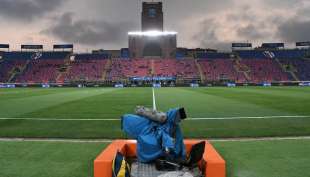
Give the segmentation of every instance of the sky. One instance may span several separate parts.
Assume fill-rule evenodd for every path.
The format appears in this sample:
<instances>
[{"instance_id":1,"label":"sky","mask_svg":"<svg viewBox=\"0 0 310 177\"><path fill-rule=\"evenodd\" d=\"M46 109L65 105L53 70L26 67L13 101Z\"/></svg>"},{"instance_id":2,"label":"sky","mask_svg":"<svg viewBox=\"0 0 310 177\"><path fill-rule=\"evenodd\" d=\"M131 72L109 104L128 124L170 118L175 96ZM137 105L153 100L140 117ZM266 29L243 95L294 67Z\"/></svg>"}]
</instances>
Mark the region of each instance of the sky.
<instances>
[{"instance_id":1,"label":"sky","mask_svg":"<svg viewBox=\"0 0 310 177\"><path fill-rule=\"evenodd\" d=\"M117 49L128 47L128 39L127 35L128 31L138 31L142 28L140 22L142 0L0 0L0 43L9 43L13 50L19 49L21 44L44 44L46 50L51 49L53 44L72 43L75 45L75 49L81 52L91 51L93 49ZM255 45L265 42L284 42L290 44L301 41L310 41L310 0L163 0L164 10L164 22L165 30L178 32L178 47L197 48L213 48L221 50L228 50L232 42L251 42Z\"/></svg>"}]
</instances>

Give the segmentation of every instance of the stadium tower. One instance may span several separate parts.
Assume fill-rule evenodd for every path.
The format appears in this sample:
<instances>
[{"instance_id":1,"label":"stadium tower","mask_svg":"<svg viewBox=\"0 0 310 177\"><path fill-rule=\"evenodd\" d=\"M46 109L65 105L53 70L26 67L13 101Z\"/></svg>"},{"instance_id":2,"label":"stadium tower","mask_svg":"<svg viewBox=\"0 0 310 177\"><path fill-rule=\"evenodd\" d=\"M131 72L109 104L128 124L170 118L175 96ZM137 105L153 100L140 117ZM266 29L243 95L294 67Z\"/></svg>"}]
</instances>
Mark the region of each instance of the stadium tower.
<instances>
[{"instance_id":1,"label":"stadium tower","mask_svg":"<svg viewBox=\"0 0 310 177\"><path fill-rule=\"evenodd\" d=\"M141 22L142 26L142 31L150 31L154 30L159 31L163 31L163 10L162 2L143 2L142 18Z\"/></svg>"},{"instance_id":2,"label":"stadium tower","mask_svg":"<svg viewBox=\"0 0 310 177\"><path fill-rule=\"evenodd\" d=\"M164 31L164 23L163 2L142 2L141 25L141 31L135 32L129 32L129 49L131 58L174 58L175 56L177 45L177 32L170 32Z\"/></svg>"}]
</instances>

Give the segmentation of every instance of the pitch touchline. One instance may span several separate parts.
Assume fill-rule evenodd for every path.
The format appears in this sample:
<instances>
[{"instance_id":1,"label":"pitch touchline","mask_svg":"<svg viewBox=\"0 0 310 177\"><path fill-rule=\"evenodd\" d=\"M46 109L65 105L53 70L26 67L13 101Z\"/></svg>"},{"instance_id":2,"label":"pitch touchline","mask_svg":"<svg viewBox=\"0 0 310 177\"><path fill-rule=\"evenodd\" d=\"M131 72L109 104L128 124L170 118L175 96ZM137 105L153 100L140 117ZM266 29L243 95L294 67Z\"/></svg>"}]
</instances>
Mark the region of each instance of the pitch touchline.
<instances>
[{"instance_id":1,"label":"pitch touchline","mask_svg":"<svg viewBox=\"0 0 310 177\"><path fill-rule=\"evenodd\" d=\"M297 116L266 116L250 117L219 117L215 118L217 117L211 118L190 118L186 120L228 120L245 119L268 119L285 118L310 118L310 116L308 115L304 116L300 116L296 115Z\"/></svg>"},{"instance_id":2,"label":"pitch touchline","mask_svg":"<svg viewBox=\"0 0 310 177\"><path fill-rule=\"evenodd\" d=\"M0 120L30 120L45 121L120 121L120 119L66 119L50 118L0 118Z\"/></svg>"},{"instance_id":3,"label":"pitch touchline","mask_svg":"<svg viewBox=\"0 0 310 177\"><path fill-rule=\"evenodd\" d=\"M110 143L114 140L110 139L97 139L91 140L93 139L67 139L47 138L0 138L0 142L54 142L73 143ZM271 137L251 138L229 138L207 139L211 142L246 142L265 141L272 141L291 140L309 140L310 136L302 136L298 137Z\"/></svg>"},{"instance_id":4,"label":"pitch touchline","mask_svg":"<svg viewBox=\"0 0 310 177\"><path fill-rule=\"evenodd\" d=\"M310 118L310 115L300 116L296 115L296 116L291 115L293 116L268 116L250 117L226 117L202 118L190 118L186 119L186 121L190 121L207 120L228 120L253 119L270 119L289 118ZM120 121L120 119L81 119L66 119L48 118L0 118L0 120L25 120L44 121Z\"/></svg>"}]
</instances>

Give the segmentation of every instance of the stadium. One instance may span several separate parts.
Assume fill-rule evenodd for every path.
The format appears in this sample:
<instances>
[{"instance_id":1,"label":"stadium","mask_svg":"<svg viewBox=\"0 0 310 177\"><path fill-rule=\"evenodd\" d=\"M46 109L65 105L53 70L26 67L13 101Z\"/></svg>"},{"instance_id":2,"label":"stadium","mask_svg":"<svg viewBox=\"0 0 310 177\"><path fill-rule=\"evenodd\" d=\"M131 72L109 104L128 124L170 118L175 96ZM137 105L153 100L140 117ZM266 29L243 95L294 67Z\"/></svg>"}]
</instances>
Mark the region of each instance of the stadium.
<instances>
[{"instance_id":1,"label":"stadium","mask_svg":"<svg viewBox=\"0 0 310 177\"><path fill-rule=\"evenodd\" d=\"M129 142L131 137L122 130L123 115L133 113L137 106L151 107L155 110L166 111L172 108L186 108L188 118L180 124L186 143L196 140L207 140L225 161L224 172L210 172L212 161L206 161L206 177L277 177L310 177L310 42L310 38L290 44L283 42L230 42L228 50L208 48L193 48L179 47L179 36L178 29L171 31L165 30L164 15L169 9L163 7L167 2L139 2L141 23L140 31L126 31L128 46L115 50L94 49L90 52L76 51L74 43L58 43L49 48L42 44L30 44L14 45L8 44L0 38L0 69L0 177L37 177L41 176L60 177L110 177L99 174L96 160L115 142L123 140Z\"/></svg>"}]
</instances>

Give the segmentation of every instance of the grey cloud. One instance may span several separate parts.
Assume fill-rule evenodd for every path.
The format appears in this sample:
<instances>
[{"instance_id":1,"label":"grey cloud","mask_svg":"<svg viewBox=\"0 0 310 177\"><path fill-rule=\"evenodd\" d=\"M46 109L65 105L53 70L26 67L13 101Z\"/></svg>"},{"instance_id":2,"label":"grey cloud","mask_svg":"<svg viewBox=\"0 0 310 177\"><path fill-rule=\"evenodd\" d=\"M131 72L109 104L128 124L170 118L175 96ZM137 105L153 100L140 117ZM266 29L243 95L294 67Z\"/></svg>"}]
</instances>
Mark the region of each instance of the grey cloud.
<instances>
[{"instance_id":1,"label":"grey cloud","mask_svg":"<svg viewBox=\"0 0 310 177\"><path fill-rule=\"evenodd\" d=\"M276 8L290 8L299 7L303 5L303 1L301 0L262 0L263 4L266 4L264 5Z\"/></svg>"},{"instance_id":2,"label":"grey cloud","mask_svg":"<svg viewBox=\"0 0 310 177\"><path fill-rule=\"evenodd\" d=\"M193 1L183 0L171 0L167 1L164 1L164 4L166 8L169 8L169 10L173 10L173 11L178 13L182 12L185 13L189 12L191 13L199 11L200 12L215 12L220 10L224 10L225 8L229 7L233 4L233 0L216 0L218 1L212 0L197 0ZM196 11L191 11L194 9Z\"/></svg>"},{"instance_id":3,"label":"grey cloud","mask_svg":"<svg viewBox=\"0 0 310 177\"><path fill-rule=\"evenodd\" d=\"M164 1L164 8L166 16L166 20L170 22L170 23L165 24L170 27L175 23L181 21L190 16L202 16L207 17L208 15L224 11L228 8L229 8L234 4L234 0L171 0L167 1Z\"/></svg>"},{"instance_id":4,"label":"grey cloud","mask_svg":"<svg viewBox=\"0 0 310 177\"><path fill-rule=\"evenodd\" d=\"M62 3L67 0L0 0L0 16L7 18L21 21L32 20L35 18L42 18L42 15L44 15L49 12L54 10L62 4Z\"/></svg>"},{"instance_id":5,"label":"grey cloud","mask_svg":"<svg viewBox=\"0 0 310 177\"><path fill-rule=\"evenodd\" d=\"M73 18L74 13L64 13L60 18L55 21L57 23L47 29L42 31L42 33L53 36L63 41L68 42L72 42L78 44L95 46L100 44L111 43L120 45L124 45L127 40L127 33L130 29L134 29L134 24L127 22L119 22L113 23L104 21L78 20L75 21Z\"/></svg>"},{"instance_id":6,"label":"grey cloud","mask_svg":"<svg viewBox=\"0 0 310 177\"><path fill-rule=\"evenodd\" d=\"M299 19L310 20L310 7L305 7L300 9L299 9L296 15L298 18Z\"/></svg>"},{"instance_id":7,"label":"grey cloud","mask_svg":"<svg viewBox=\"0 0 310 177\"><path fill-rule=\"evenodd\" d=\"M260 27L254 25L254 24L250 24L245 27L244 27L237 29L237 34L242 38L250 40L255 40L261 38L262 38L267 35L266 34L260 31L259 32Z\"/></svg>"},{"instance_id":8,"label":"grey cloud","mask_svg":"<svg viewBox=\"0 0 310 177\"><path fill-rule=\"evenodd\" d=\"M296 19L291 19L279 25L277 34L279 37L280 38L286 42L308 41L310 41L310 21L296 21Z\"/></svg>"},{"instance_id":9,"label":"grey cloud","mask_svg":"<svg viewBox=\"0 0 310 177\"><path fill-rule=\"evenodd\" d=\"M241 39L242 40L255 40L261 38L263 38L266 34L261 30L265 28L266 28L266 24L255 14L252 11L250 6L246 5L240 9L245 9L241 12L243 13L237 12L227 13L225 17L228 21L236 22L235 23L234 28L236 32L236 33ZM240 26L240 23L246 24L246 26Z\"/></svg>"},{"instance_id":10,"label":"grey cloud","mask_svg":"<svg viewBox=\"0 0 310 177\"><path fill-rule=\"evenodd\" d=\"M230 43L221 41L217 35L216 34L216 29L218 29L218 24L212 19L205 19L201 24L201 29L198 33L193 36L192 35L192 40L196 41L196 42L200 47L207 48L211 48L225 50L229 50L230 46Z\"/></svg>"},{"instance_id":11,"label":"grey cloud","mask_svg":"<svg viewBox=\"0 0 310 177\"><path fill-rule=\"evenodd\" d=\"M240 22L251 22L256 21L259 17L254 13L253 12L253 8L251 6L247 5L241 5L243 6L238 6L238 10L233 11L226 14L225 18L229 21Z\"/></svg>"}]
</instances>

